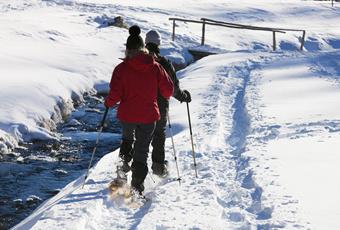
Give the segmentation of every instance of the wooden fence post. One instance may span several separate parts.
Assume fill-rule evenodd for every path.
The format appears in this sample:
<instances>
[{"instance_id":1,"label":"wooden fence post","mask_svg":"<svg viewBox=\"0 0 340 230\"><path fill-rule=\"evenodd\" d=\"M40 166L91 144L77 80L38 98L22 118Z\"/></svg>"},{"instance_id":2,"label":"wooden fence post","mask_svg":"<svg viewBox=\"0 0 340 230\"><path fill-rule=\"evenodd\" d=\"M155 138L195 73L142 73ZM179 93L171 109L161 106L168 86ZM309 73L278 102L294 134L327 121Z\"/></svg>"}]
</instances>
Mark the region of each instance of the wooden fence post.
<instances>
[{"instance_id":1,"label":"wooden fence post","mask_svg":"<svg viewBox=\"0 0 340 230\"><path fill-rule=\"evenodd\" d=\"M307 31L303 30L303 34L302 37L300 50L303 50L305 39L306 32Z\"/></svg>"},{"instance_id":2,"label":"wooden fence post","mask_svg":"<svg viewBox=\"0 0 340 230\"><path fill-rule=\"evenodd\" d=\"M276 51L276 35L274 30L273 33L273 50Z\"/></svg>"},{"instance_id":3,"label":"wooden fence post","mask_svg":"<svg viewBox=\"0 0 340 230\"><path fill-rule=\"evenodd\" d=\"M175 19L173 19L173 26L172 37L172 41L176 40L175 39Z\"/></svg>"},{"instance_id":4,"label":"wooden fence post","mask_svg":"<svg viewBox=\"0 0 340 230\"><path fill-rule=\"evenodd\" d=\"M205 40L205 27L206 23L205 25L205 19L201 19L203 20L202 27L202 35L201 44L203 47Z\"/></svg>"}]
</instances>

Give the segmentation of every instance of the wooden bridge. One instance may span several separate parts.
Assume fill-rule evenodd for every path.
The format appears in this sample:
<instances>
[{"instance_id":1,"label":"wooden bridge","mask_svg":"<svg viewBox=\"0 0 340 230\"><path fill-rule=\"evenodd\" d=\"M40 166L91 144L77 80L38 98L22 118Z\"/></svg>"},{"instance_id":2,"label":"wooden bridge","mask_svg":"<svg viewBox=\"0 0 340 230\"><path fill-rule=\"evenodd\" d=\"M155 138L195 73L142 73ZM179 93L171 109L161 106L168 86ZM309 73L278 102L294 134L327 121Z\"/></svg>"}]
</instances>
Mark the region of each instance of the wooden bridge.
<instances>
[{"instance_id":1,"label":"wooden bridge","mask_svg":"<svg viewBox=\"0 0 340 230\"><path fill-rule=\"evenodd\" d=\"M297 29L278 28L272 27L264 27L248 25L232 23L214 20L206 18L202 18L199 20L194 20L179 18L170 18L168 19L173 21L172 39L174 42L175 38L175 33L176 21L195 23L203 24L202 25L202 30L201 45L205 45L205 37L206 31L205 29L207 25L226 27L236 29L257 30L263 31L267 31L271 33L272 33L273 39L273 45L272 45L274 52L276 49L276 33L285 33L289 31L296 32L302 32L302 37L300 43L300 50L303 50L305 40L306 32L305 30Z\"/></svg>"}]
</instances>

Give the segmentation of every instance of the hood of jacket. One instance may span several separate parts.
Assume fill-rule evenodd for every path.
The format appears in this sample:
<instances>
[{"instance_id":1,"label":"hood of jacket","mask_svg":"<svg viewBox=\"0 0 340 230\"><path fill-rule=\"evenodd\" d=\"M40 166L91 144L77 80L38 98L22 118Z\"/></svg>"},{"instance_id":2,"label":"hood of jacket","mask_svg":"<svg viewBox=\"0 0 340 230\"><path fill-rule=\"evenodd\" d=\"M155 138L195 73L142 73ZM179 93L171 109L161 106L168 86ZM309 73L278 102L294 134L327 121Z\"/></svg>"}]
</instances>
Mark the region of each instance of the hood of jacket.
<instances>
[{"instance_id":1,"label":"hood of jacket","mask_svg":"<svg viewBox=\"0 0 340 230\"><path fill-rule=\"evenodd\" d=\"M127 58L123 61L133 69L141 72L145 72L155 64L155 62L154 58L150 55L140 52L135 56L131 58Z\"/></svg>"}]
</instances>

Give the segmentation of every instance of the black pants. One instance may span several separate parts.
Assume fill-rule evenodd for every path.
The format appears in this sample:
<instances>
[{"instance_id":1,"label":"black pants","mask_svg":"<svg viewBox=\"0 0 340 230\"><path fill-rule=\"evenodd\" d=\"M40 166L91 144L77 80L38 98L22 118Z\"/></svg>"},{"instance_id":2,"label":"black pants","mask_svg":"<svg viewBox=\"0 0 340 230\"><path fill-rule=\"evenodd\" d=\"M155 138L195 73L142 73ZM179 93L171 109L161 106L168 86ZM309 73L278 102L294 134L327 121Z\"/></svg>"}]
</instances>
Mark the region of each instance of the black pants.
<instances>
[{"instance_id":1,"label":"black pants","mask_svg":"<svg viewBox=\"0 0 340 230\"><path fill-rule=\"evenodd\" d=\"M132 157L133 161L132 166L132 181L137 184L141 184L143 183L148 172L147 162L149 147L156 123L154 122L149 124L129 123L122 122L122 135L123 143L128 142L132 144L134 141L134 151Z\"/></svg>"},{"instance_id":2,"label":"black pants","mask_svg":"<svg viewBox=\"0 0 340 230\"><path fill-rule=\"evenodd\" d=\"M169 101L163 98L158 97L158 104L160 112L161 117L159 121L157 121L156 126L151 144L153 148L152 155L152 161L160 164L164 164L165 156L165 149L166 129L168 115Z\"/></svg>"}]
</instances>

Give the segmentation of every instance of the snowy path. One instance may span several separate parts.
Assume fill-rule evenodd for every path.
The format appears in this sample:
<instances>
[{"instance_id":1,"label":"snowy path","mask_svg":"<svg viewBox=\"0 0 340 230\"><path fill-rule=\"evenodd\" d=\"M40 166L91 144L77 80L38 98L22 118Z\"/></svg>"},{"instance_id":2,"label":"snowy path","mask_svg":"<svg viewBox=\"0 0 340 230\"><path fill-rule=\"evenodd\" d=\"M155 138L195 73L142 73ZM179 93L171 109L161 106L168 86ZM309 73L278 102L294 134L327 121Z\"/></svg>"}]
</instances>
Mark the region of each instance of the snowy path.
<instances>
[{"instance_id":1,"label":"snowy path","mask_svg":"<svg viewBox=\"0 0 340 230\"><path fill-rule=\"evenodd\" d=\"M212 56L197 62L179 73L184 88L189 88L195 99L190 105L198 167L199 178L195 179L191 150L185 105L172 100L170 113L175 135L175 140L182 178L182 186L177 185L175 165L171 153L171 144L168 137L166 145L167 157L170 162L170 178L154 184L149 175L146 180L146 195L152 198L151 202L136 210L126 207L121 201L111 202L106 186L114 176L113 169L117 160L117 152L110 153L99 162L84 190L78 189L63 199L43 213L36 212L39 218L32 216L28 221L36 222L33 229L53 228L57 223L65 229L107 229L116 228L139 229L180 229L187 228L210 229L246 229L255 227L259 229L278 228L298 228L305 229L309 226L328 226L322 221L322 216L309 204L316 204L315 196L323 190L316 189L304 178L316 165L303 163L307 158L312 162L318 161L318 150L323 146L314 142L315 138L329 144L336 145L334 141L339 132L338 111L332 102L327 108L327 92L340 93L336 84L329 74L323 79L310 67L314 59L313 55L307 56L296 54L280 56L262 53L235 53ZM320 112L319 108L303 110L303 118L307 123L301 124L300 110L288 108L317 100L323 100L324 110ZM330 174L321 172L317 175L327 175L330 179L320 186L333 187L335 192L338 185L335 177L337 169L332 167L327 170ZM315 155L299 150L306 140L316 148ZM295 93L307 92L306 97L288 102L286 96ZM297 182L306 189L291 190L295 186L288 181ZM281 153L282 145L293 145L287 149L292 154ZM285 111L275 109L282 101L287 106ZM325 87L329 90L322 91L316 90L321 94L315 94L315 87ZM324 164L329 164L333 157L323 157ZM328 209L319 202L317 207L324 207L327 212L331 213L334 206ZM331 119L332 110L334 119L321 122L323 115ZM295 147L300 157L294 158ZM23 222L21 230L26 228L28 223ZM332 218L338 216L337 212L333 210ZM306 166L305 174L301 169L302 165ZM311 194L308 196L301 196L301 192ZM300 206L311 208L308 212ZM337 225L333 220L329 226ZM281 87L271 86L279 83ZM277 165L277 158L282 165ZM297 141L290 141L293 137ZM284 62L276 60L288 60Z\"/></svg>"},{"instance_id":2,"label":"snowy path","mask_svg":"<svg viewBox=\"0 0 340 230\"><path fill-rule=\"evenodd\" d=\"M211 228L218 229L222 226L229 228L256 226L260 227L268 222L271 216L271 209L260 207L262 189L254 183L252 175L248 173L248 159L242 156L249 127L248 116L245 109L245 96L250 72L256 65L242 54L222 55L222 62L220 56L211 57L201 64L199 62L185 70L183 74L188 73L182 83L188 82L198 88L190 88L196 99L191 104L199 174L198 180L194 176L190 145L186 119L186 112L181 104L174 102L170 113L173 120L176 147L179 154L180 169L183 180L180 188L175 179L175 167L171 154L170 141L167 142L167 152L173 179L161 182L156 187L148 177L146 183L146 195L152 197L152 202L144 206L139 210L131 210L109 200L106 186L113 177L112 173L116 160L116 153L112 153L103 158L96 167L90 181L94 180L82 190L77 190L63 199L49 211L44 213L45 217L33 226L37 229L45 227L53 228L58 221L66 224L62 227L67 229L76 225L78 229L116 228L147 229L156 227L167 228L190 228L196 226L201 229ZM203 104L203 110L198 109L197 104ZM206 61L210 61L210 67L205 67ZM60 221L68 216L72 216L66 221ZM74 212L80 212L82 215L75 215ZM202 83L206 86L202 92ZM32 216L32 222L37 220ZM152 221L157 219L156 223Z\"/></svg>"},{"instance_id":3,"label":"snowy path","mask_svg":"<svg viewBox=\"0 0 340 230\"><path fill-rule=\"evenodd\" d=\"M238 227L256 226L259 228L277 227L281 225L271 221L272 207L262 205L262 193L263 189L256 183L253 177L253 171L249 164L249 157L243 155L247 148L248 136L251 132L251 123L253 118L248 113L249 106L248 104L252 97L257 97L256 90L257 85L252 85L250 80L252 72L271 59L273 55L249 55L242 53L236 53L234 54L224 55L208 58L205 63L209 63L210 69L216 64L218 66L216 75L210 75L212 82L211 86L206 89L211 93L202 97L207 99L201 103L208 109L199 116L203 123L201 129L203 131L201 148L205 149L204 154L212 164L208 166L210 172L215 172L212 177L215 183L218 187L216 200L224 209L223 216L233 223ZM258 110L256 107L251 110Z\"/></svg>"}]
</instances>

